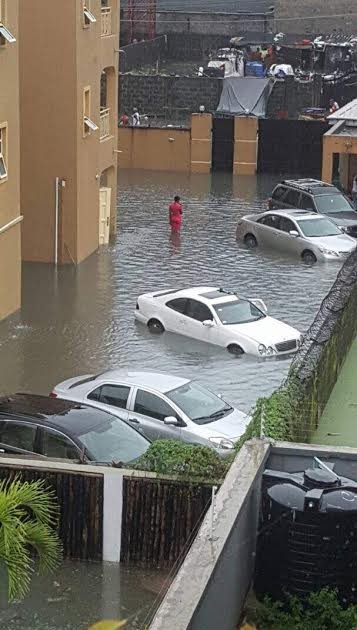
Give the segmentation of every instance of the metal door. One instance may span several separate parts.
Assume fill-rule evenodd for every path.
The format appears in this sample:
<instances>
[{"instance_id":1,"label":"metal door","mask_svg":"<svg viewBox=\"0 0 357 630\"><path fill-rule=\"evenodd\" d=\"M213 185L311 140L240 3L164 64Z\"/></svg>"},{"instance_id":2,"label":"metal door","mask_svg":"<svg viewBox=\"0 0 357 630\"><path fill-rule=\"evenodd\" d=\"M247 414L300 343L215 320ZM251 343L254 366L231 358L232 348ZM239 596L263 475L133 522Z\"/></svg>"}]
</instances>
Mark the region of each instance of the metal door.
<instances>
[{"instance_id":1,"label":"metal door","mask_svg":"<svg viewBox=\"0 0 357 630\"><path fill-rule=\"evenodd\" d=\"M104 245L108 244L109 240L110 226L110 219L111 197L111 188L106 188L102 187L104 188L100 188L100 197L99 220L99 245Z\"/></svg>"},{"instance_id":2,"label":"metal door","mask_svg":"<svg viewBox=\"0 0 357 630\"><path fill-rule=\"evenodd\" d=\"M216 117L213 119L212 140L212 171L226 171L233 172L234 135L234 116L230 117Z\"/></svg>"}]
</instances>

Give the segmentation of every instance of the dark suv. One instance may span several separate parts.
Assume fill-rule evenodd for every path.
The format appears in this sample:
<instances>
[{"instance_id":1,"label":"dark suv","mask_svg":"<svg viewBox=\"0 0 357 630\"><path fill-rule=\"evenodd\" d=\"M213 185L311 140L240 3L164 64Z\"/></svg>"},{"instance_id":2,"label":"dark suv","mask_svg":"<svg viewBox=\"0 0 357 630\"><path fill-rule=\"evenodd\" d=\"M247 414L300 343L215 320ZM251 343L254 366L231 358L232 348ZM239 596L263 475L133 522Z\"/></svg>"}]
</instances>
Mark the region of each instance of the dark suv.
<instances>
[{"instance_id":1,"label":"dark suv","mask_svg":"<svg viewBox=\"0 0 357 630\"><path fill-rule=\"evenodd\" d=\"M315 179L300 179L296 180L285 180L276 186L273 191L272 196L269 200L269 209L279 209L298 208L323 214L327 216L343 230L351 236L357 238L357 213L350 201L340 190L334 186Z\"/></svg>"}]
</instances>

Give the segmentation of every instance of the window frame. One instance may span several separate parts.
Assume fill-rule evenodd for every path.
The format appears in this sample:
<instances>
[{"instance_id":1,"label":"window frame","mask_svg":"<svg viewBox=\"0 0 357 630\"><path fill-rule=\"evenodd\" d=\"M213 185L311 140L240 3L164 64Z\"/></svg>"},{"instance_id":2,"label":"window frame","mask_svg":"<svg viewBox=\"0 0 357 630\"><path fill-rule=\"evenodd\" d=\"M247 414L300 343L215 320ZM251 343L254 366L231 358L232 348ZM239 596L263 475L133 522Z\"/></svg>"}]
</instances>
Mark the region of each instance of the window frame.
<instances>
[{"instance_id":1,"label":"window frame","mask_svg":"<svg viewBox=\"0 0 357 630\"><path fill-rule=\"evenodd\" d=\"M280 218L279 231L280 231L285 234L290 235L290 231L295 231L299 232L299 231L294 221L290 218L284 216L280 216ZM286 230L281 227L282 225L285 221L289 222L292 226L290 229L291 230Z\"/></svg>"},{"instance_id":2,"label":"window frame","mask_svg":"<svg viewBox=\"0 0 357 630\"><path fill-rule=\"evenodd\" d=\"M299 203L299 209L304 210L305 210L308 212L314 212L316 213L317 211L315 203L313 196L305 192L302 192L300 196ZM304 196L308 198L311 201L312 207L310 208L303 206L302 205L302 201Z\"/></svg>"},{"instance_id":3,"label":"window frame","mask_svg":"<svg viewBox=\"0 0 357 630\"><path fill-rule=\"evenodd\" d=\"M272 213L274 214L269 214L262 217L257 220L258 225L263 225L263 227L280 231L280 224L281 216L276 213ZM277 226L269 225L267 225L264 221L273 218L271 217L275 217L278 219L277 224Z\"/></svg>"},{"instance_id":4,"label":"window frame","mask_svg":"<svg viewBox=\"0 0 357 630\"><path fill-rule=\"evenodd\" d=\"M85 454L86 450L85 448L81 449L79 445L69 436L61 431L49 426L40 425L38 428L39 429L37 437L38 441L38 446L39 454L48 459L70 459L72 462L71 458L56 458L45 455L43 451L44 447L44 442L43 442L45 434L49 433L57 435L61 438L67 440L71 446L75 448L78 454L78 458L72 458L81 461L82 457L81 458L82 453Z\"/></svg>"},{"instance_id":5,"label":"window frame","mask_svg":"<svg viewBox=\"0 0 357 630\"><path fill-rule=\"evenodd\" d=\"M91 118L91 86L85 86L83 89L83 105L82 103L83 111L83 122L82 120L83 128L83 136L84 138L90 135L92 131L96 131L100 128L94 122Z\"/></svg>"},{"instance_id":6,"label":"window frame","mask_svg":"<svg viewBox=\"0 0 357 630\"><path fill-rule=\"evenodd\" d=\"M2 162L5 172L4 176L0 174L0 184L1 184L8 180L8 123L4 122L0 124L0 159Z\"/></svg>"},{"instance_id":7,"label":"window frame","mask_svg":"<svg viewBox=\"0 0 357 630\"><path fill-rule=\"evenodd\" d=\"M97 18L95 16L92 12L92 1L90 0L82 0L82 25L84 29L88 29L92 26L91 25L97 22Z\"/></svg>"},{"instance_id":8,"label":"window frame","mask_svg":"<svg viewBox=\"0 0 357 630\"><path fill-rule=\"evenodd\" d=\"M287 192L284 198L284 203L286 203L290 206L295 209L301 209L299 206L302 191L298 189L291 187L287 188ZM297 202L296 204L292 204L288 199L288 198L290 194L293 195L293 194L297 194Z\"/></svg>"},{"instance_id":9,"label":"window frame","mask_svg":"<svg viewBox=\"0 0 357 630\"><path fill-rule=\"evenodd\" d=\"M179 314L180 315L185 315L186 308L187 304L187 299L189 298L183 297L178 297L180 298L175 298L168 300L164 305L172 311ZM170 305L174 302L180 301L184 301L184 303L185 303L183 311L177 310Z\"/></svg>"},{"instance_id":10,"label":"window frame","mask_svg":"<svg viewBox=\"0 0 357 630\"><path fill-rule=\"evenodd\" d=\"M209 320L213 322L215 322L215 317L209 306L205 303L195 298L187 298L186 308L185 309L185 313L184 313L189 319L202 324L204 322L202 321L207 321ZM207 309L207 310L210 314L210 318L200 319L196 319L198 318L191 316L193 315L189 315L187 311L190 304L191 303L193 303L197 306L198 305Z\"/></svg>"},{"instance_id":11,"label":"window frame","mask_svg":"<svg viewBox=\"0 0 357 630\"><path fill-rule=\"evenodd\" d=\"M19 452L29 454L39 455L39 425L30 421L23 420L19 418L9 418L5 417L0 420L5 425L2 427L0 427L0 448L3 446L11 449L15 449L15 452ZM9 442L3 441L3 431L6 430L9 424L15 425L23 427L29 427L35 430L33 445L33 450L28 450L24 448L12 445Z\"/></svg>"}]
</instances>

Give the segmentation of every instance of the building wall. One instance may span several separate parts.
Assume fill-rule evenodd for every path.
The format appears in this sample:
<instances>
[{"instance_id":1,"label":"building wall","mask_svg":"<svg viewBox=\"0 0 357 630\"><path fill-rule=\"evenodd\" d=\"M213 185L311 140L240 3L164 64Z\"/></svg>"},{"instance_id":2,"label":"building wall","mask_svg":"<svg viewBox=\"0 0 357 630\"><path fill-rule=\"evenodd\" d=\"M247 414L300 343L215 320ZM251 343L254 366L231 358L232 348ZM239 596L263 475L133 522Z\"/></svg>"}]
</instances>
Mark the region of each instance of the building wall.
<instances>
[{"instance_id":1,"label":"building wall","mask_svg":"<svg viewBox=\"0 0 357 630\"><path fill-rule=\"evenodd\" d=\"M327 3L326 0L275 0L275 20L276 24L275 29L276 32L309 34L310 33L321 33L329 34L335 29L341 29L344 34L355 34L357 30L357 17L355 5L348 0L333 0Z\"/></svg>"},{"instance_id":2,"label":"building wall","mask_svg":"<svg viewBox=\"0 0 357 630\"><path fill-rule=\"evenodd\" d=\"M119 128L118 141L118 160L119 168L129 168L160 171L181 171L188 172L190 169L190 159L191 151L189 130L138 128L123 128Z\"/></svg>"},{"instance_id":3,"label":"building wall","mask_svg":"<svg viewBox=\"0 0 357 630\"><path fill-rule=\"evenodd\" d=\"M246 13L209 12L205 10L204 12L178 11L158 11L156 15L156 35L174 33L193 33L205 35L224 35L228 37L236 36L239 34L251 31L256 32L267 32L271 23L271 17L270 19L263 13L252 14Z\"/></svg>"},{"instance_id":4,"label":"building wall","mask_svg":"<svg viewBox=\"0 0 357 630\"><path fill-rule=\"evenodd\" d=\"M18 0L11 0L6 2L5 25L16 38L16 43L7 44L0 47L0 126L3 122L7 124L5 157L8 177L0 181L0 320L17 310L20 306L21 286L21 256L20 252L21 234L20 224L16 222L20 215L20 182L19 97L19 55Z\"/></svg>"},{"instance_id":5,"label":"building wall","mask_svg":"<svg viewBox=\"0 0 357 630\"><path fill-rule=\"evenodd\" d=\"M20 50L21 70L21 121L22 147L21 158L22 180L22 203L24 210L24 228L23 259L32 261L53 262L55 249L55 177L65 180L65 187L60 189L58 254L60 263L79 262L97 249L99 236L99 191L101 170L105 168L116 170L117 97L118 33L118 0L111 1L114 34L101 38L101 0L92 0L90 7L97 20L87 28L83 27L83 0L62 0L61 9L55 17L52 4L44 0L27 0L21 4L20 22L21 42ZM101 143L98 129L83 137L83 91L86 86L91 88L91 119L100 127L100 87L101 71L105 68L111 68L112 78L110 104L112 114L111 136ZM112 199L116 200L116 176L110 179L114 187ZM114 217L115 200L111 211Z\"/></svg>"}]
</instances>

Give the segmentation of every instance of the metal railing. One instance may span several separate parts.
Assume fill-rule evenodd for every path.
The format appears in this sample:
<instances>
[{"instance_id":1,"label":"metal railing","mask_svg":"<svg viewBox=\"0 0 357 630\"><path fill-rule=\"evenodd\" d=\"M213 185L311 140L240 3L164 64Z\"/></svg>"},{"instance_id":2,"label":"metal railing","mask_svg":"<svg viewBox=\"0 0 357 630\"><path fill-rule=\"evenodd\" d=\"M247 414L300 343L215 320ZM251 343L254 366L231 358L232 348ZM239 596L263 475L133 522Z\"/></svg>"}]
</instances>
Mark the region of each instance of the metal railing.
<instances>
[{"instance_id":1,"label":"metal railing","mask_svg":"<svg viewBox=\"0 0 357 630\"><path fill-rule=\"evenodd\" d=\"M111 7L102 7L101 10L101 36L107 36L112 35L112 11Z\"/></svg>"},{"instance_id":2,"label":"metal railing","mask_svg":"<svg viewBox=\"0 0 357 630\"><path fill-rule=\"evenodd\" d=\"M108 108L102 108L100 112L100 140L102 140L110 136L110 109Z\"/></svg>"}]
</instances>

